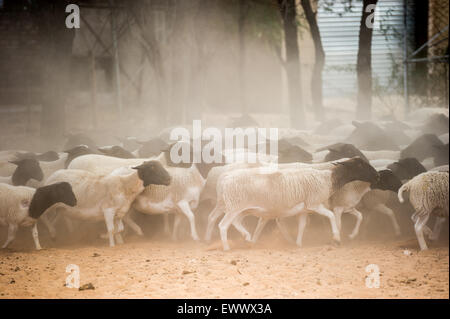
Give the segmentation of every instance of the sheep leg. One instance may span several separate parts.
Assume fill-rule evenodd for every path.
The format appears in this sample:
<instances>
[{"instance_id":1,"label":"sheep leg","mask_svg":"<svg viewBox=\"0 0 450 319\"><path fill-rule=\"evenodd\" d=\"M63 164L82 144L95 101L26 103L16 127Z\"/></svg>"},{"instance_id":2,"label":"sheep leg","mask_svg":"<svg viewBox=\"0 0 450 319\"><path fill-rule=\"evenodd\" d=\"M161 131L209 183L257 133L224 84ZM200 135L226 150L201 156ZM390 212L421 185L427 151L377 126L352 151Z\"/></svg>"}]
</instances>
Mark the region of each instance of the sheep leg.
<instances>
[{"instance_id":1,"label":"sheep leg","mask_svg":"<svg viewBox=\"0 0 450 319\"><path fill-rule=\"evenodd\" d=\"M172 236L172 240L175 241L177 240L178 229L181 221L181 216L179 214L175 214L174 221L173 231Z\"/></svg>"},{"instance_id":2,"label":"sheep leg","mask_svg":"<svg viewBox=\"0 0 450 319\"><path fill-rule=\"evenodd\" d=\"M218 208L217 204L216 206L213 210L209 215L208 217L208 221L207 228L205 236L205 241L209 241L211 240L213 228L215 224L217 219L222 215L222 210Z\"/></svg>"},{"instance_id":3,"label":"sheep leg","mask_svg":"<svg viewBox=\"0 0 450 319\"><path fill-rule=\"evenodd\" d=\"M123 222L119 219L120 220L115 220L115 227L114 236L117 243L121 245L125 243L124 242L121 233L124 229L124 227Z\"/></svg>"},{"instance_id":4,"label":"sheep leg","mask_svg":"<svg viewBox=\"0 0 450 319\"><path fill-rule=\"evenodd\" d=\"M285 225L280 218L276 218L278 219L275 219L277 225L282 235L288 242L293 243L294 243L294 241Z\"/></svg>"},{"instance_id":5,"label":"sheep leg","mask_svg":"<svg viewBox=\"0 0 450 319\"><path fill-rule=\"evenodd\" d=\"M32 236L35 244L36 250L40 250L43 248L41 248L38 236L37 223L36 223L32 226L31 230Z\"/></svg>"},{"instance_id":6,"label":"sheep leg","mask_svg":"<svg viewBox=\"0 0 450 319\"><path fill-rule=\"evenodd\" d=\"M297 236L296 245L300 247L302 246L302 242L304 231L307 221L307 217L308 217L307 213L303 213L298 216L298 232Z\"/></svg>"},{"instance_id":7,"label":"sheep leg","mask_svg":"<svg viewBox=\"0 0 450 319\"><path fill-rule=\"evenodd\" d=\"M435 222L432 234L429 238L430 240L434 241L438 240L441 230L442 224L445 222L446 218L444 217L437 217Z\"/></svg>"},{"instance_id":8,"label":"sheep leg","mask_svg":"<svg viewBox=\"0 0 450 319\"><path fill-rule=\"evenodd\" d=\"M340 236L339 231L337 227L336 220L334 213L329 210L322 204L314 208L310 209L314 211L321 215L328 217L330 221L331 227L332 228L333 238L336 242L340 243Z\"/></svg>"},{"instance_id":9,"label":"sheep leg","mask_svg":"<svg viewBox=\"0 0 450 319\"><path fill-rule=\"evenodd\" d=\"M333 211L335 215L336 220L336 224L339 231L341 234L341 220L344 209L342 207L338 207L333 210Z\"/></svg>"},{"instance_id":10,"label":"sheep leg","mask_svg":"<svg viewBox=\"0 0 450 319\"><path fill-rule=\"evenodd\" d=\"M7 248L10 243L15 239L15 237L18 227L18 225L14 224L9 224L8 229L7 239L2 248Z\"/></svg>"},{"instance_id":11,"label":"sheep leg","mask_svg":"<svg viewBox=\"0 0 450 319\"><path fill-rule=\"evenodd\" d=\"M352 232L349 236L350 239L353 239L358 235L361 223L362 223L363 217L361 213L355 208L352 209L352 210L348 212L350 214L356 217L357 220L354 228Z\"/></svg>"},{"instance_id":12,"label":"sheep leg","mask_svg":"<svg viewBox=\"0 0 450 319\"><path fill-rule=\"evenodd\" d=\"M187 201L183 200L179 202L178 201L177 205L181 212L188 218L190 225L191 231L191 235L194 240L196 241L200 240L196 230L195 222L195 218L193 213Z\"/></svg>"},{"instance_id":13,"label":"sheep leg","mask_svg":"<svg viewBox=\"0 0 450 319\"><path fill-rule=\"evenodd\" d=\"M256 242L260 236L264 228L268 221L268 219L262 218L260 217L258 221L258 223L253 235L253 237L251 240L251 242L256 243Z\"/></svg>"},{"instance_id":14,"label":"sheep leg","mask_svg":"<svg viewBox=\"0 0 450 319\"><path fill-rule=\"evenodd\" d=\"M423 228L428 220L429 218L429 214L424 214L420 215L416 218L416 222L414 226L416 234L419 244L421 250L427 250L428 248L425 239L424 240Z\"/></svg>"},{"instance_id":15,"label":"sheep leg","mask_svg":"<svg viewBox=\"0 0 450 319\"><path fill-rule=\"evenodd\" d=\"M143 236L143 234L142 230L132 219L129 213L124 216L123 221L139 236ZM170 231L169 232L170 234Z\"/></svg>"},{"instance_id":16,"label":"sheep leg","mask_svg":"<svg viewBox=\"0 0 450 319\"><path fill-rule=\"evenodd\" d=\"M115 246L114 237L114 217L115 213L113 209L105 209L103 213L108 234L109 239L109 243L110 247L114 247Z\"/></svg>"},{"instance_id":17,"label":"sheep leg","mask_svg":"<svg viewBox=\"0 0 450 319\"><path fill-rule=\"evenodd\" d=\"M246 215L241 215L233 221L233 225L241 234L245 239L247 241L251 241L251 236L249 232L245 228L242 224L242 221L245 216Z\"/></svg>"},{"instance_id":18,"label":"sheep leg","mask_svg":"<svg viewBox=\"0 0 450 319\"><path fill-rule=\"evenodd\" d=\"M69 218L65 217L63 218L69 233L73 233L74 231L73 221L68 219Z\"/></svg>"},{"instance_id":19,"label":"sheep leg","mask_svg":"<svg viewBox=\"0 0 450 319\"><path fill-rule=\"evenodd\" d=\"M394 228L395 234L396 236L400 236L401 232L400 230L400 226L399 226L394 213L391 209L384 205L377 205L374 209L377 211L386 215L390 218Z\"/></svg>"},{"instance_id":20,"label":"sheep leg","mask_svg":"<svg viewBox=\"0 0 450 319\"><path fill-rule=\"evenodd\" d=\"M243 210L239 210L237 211L231 212L225 215L222 219L219 224L219 227L221 238L223 245L223 249L226 251L230 249L227 238L227 232L229 227L233 221L237 216L243 212Z\"/></svg>"},{"instance_id":21,"label":"sheep leg","mask_svg":"<svg viewBox=\"0 0 450 319\"><path fill-rule=\"evenodd\" d=\"M41 220L48 230L51 238L53 241L56 237L56 231L54 225L54 223L50 221L50 220L48 217L48 213L47 213L43 215L39 218ZM55 219L56 221L56 218Z\"/></svg>"}]
</instances>

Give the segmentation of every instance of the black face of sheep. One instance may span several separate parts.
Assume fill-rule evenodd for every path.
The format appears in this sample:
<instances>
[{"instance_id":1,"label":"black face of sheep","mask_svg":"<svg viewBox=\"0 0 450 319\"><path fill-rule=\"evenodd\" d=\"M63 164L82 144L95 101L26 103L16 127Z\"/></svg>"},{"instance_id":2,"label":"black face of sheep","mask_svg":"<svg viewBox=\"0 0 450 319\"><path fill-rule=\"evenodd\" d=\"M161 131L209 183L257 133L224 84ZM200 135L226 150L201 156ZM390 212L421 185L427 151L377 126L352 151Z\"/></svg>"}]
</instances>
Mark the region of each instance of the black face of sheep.
<instances>
[{"instance_id":1,"label":"black face of sheep","mask_svg":"<svg viewBox=\"0 0 450 319\"><path fill-rule=\"evenodd\" d=\"M282 149L279 149L278 154L278 162L281 163L287 163L300 162L309 163L311 162L313 158L311 154L298 146L291 145L290 147Z\"/></svg>"},{"instance_id":2,"label":"black face of sheep","mask_svg":"<svg viewBox=\"0 0 450 319\"><path fill-rule=\"evenodd\" d=\"M142 145L139 149L139 153L138 151L140 157L147 157L158 156L161 152L161 150L167 148L167 143L166 143L160 138L154 138L152 139L147 141L141 142L143 141L137 141L137 142Z\"/></svg>"},{"instance_id":3,"label":"black face of sheep","mask_svg":"<svg viewBox=\"0 0 450 319\"><path fill-rule=\"evenodd\" d=\"M371 184L371 189L389 190L394 192L398 192L399 188L402 186L402 183L398 177L394 175L394 173L390 170L382 170L378 172L379 174L379 178L378 182Z\"/></svg>"},{"instance_id":4,"label":"black face of sheep","mask_svg":"<svg viewBox=\"0 0 450 319\"><path fill-rule=\"evenodd\" d=\"M31 218L38 219L48 208L57 203L62 203L67 205L73 207L77 205L77 200L75 195L70 184L66 182L61 182L38 188L35 193L31 201L29 208L29 214Z\"/></svg>"},{"instance_id":5,"label":"black face of sheep","mask_svg":"<svg viewBox=\"0 0 450 319\"><path fill-rule=\"evenodd\" d=\"M334 163L336 167L333 171L332 179L334 184L340 187L349 182L357 180L367 182L373 184L378 183L379 177L378 173L369 163L358 157L353 158L345 161Z\"/></svg>"},{"instance_id":6,"label":"black face of sheep","mask_svg":"<svg viewBox=\"0 0 450 319\"><path fill-rule=\"evenodd\" d=\"M449 132L449 119L446 115L442 114L433 114L428 118L426 122L422 128L422 132L426 133L430 133L438 135L444 134Z\"/></svg>"},{"instance_id":7,"label":"black face of sheep","mask_svg":"<svg viewBox=\"0 0 450 319\"><path fill-rule=\"evenodd\" d=\"M128 151L132 152L136 150L141 147L141 146L140 142L139 144L136 137L124 137L126 138L118 137L116 136L115 138L122 143L123 148L127 150Z\"/></svg>"},{"instance_id":8,"label":"black face of sheep","mask_svg":"<svg viewBox=\"0 0 450 319\"><path fill-rule=\"evenodd\" d=\"M359 122L355 121L351 123L356 127L346 141L349 143L355 144L358 148L369 151L387 150L391 150L395 151L399 150L398 145L388 135L384 130L377 125L371 122Z\"/></svg>"},{"instance_id":9,"label":"black face of sheep","mask_svg":"<svg viewBox=\"0 0 450 319\"><path fill-rule=\"evenodd\" d=\"M170 175L160 162L156 161L147 161L138 166L132 168L137 170L139 178L143 181L144 187L152 184L157 185L163 185L167 186L170 185L171 179Z\"/></svg>"},{"instance_id":10,"label":"black face of sheep","mask_svg":"<svg viewBox=\"0 0 450 319\"><path fill-rule=\"evenodd\" d=\"M80 156L92 154L93 154L97 153L95 152L86 145L80 145L68 150L63 151L66 153L68 153L68 156L65 163L65 167L67 168L71 162L71 161Z\"/></svg>"},{"instance_id":11,"label":"black face of sheep","mask_svg":"<svg viewBox=\"0 0 450 319\"><path fill-rule=\"evenodd\" d=\"M436 166L440 166L449 164L449 145L448 143L444 145L433 146L434 151L433 153L434 161L434 165Z\"/></svg>"},{"instance_id":12,"label":"black face of sheep","mask_svg":"<svg viewBox=\"0 0 450 319\"><path fill-rule=\"evenodd\" d=\"M109 156L126 159L135 158L135 156L130 152L123 148L123 147L115 145L115 146L108 147L104 147L98 148L99 151L104 154Z\"/></svg>"},{"instance_id":13,"label":"black face of sheep","mask_svg":"<svg viewBox=\"0 0 450 319\"><path fill-rule=\"evenodd\" d=\"M435 134L426 134L419 137L415 140L407 147L401 151L400 156L401 159L414 157L421 161L427 158L435 155L436 147L442 146L444 145Z\"/></svg>"},{"instance_id":14,"label":"black face of sheep","mask_svg":"<svg viewBox=\"0 0 450 319\"><path fill-rule=\"evenodd\" d=\"M11 163L17 165L17 167L12 176L12 182L14 186L25 185L30 179L34 179L38 181L42 181L43 177L43 172L40 166L38 161L35 159L24 159L16 161L11 161Z\"/></svg>"},{"instance_id":15,"label":"black face of sheep","mask_svg":"<svg viewBox=\"0 0 450 319\"><path fill-rule=\"evenodd\" d=\"M408 180L426 171L425 167L415 158L406 158L398 161L387 166L388 169L392 171L394 175L398 177L401 180Z\"/></svg>"},{"instance_id":16,"label":"black face of sheep","mask_svg":"<svg viewBox=\"0 0 450 319\"><path fill-rule=\"evenodd\" d=\"M317 151L328 150L329 150L329 153L325 156L325 161L333 161L338 160L344 158L348 158L359 157L367 162L369 162L363 153L353 145L352 144L338 143L333 145L332 145L318 149Z\"/></svg>"},{"instance_id":17,"label":"black face of sheep","mask_svg":"<svg viewBox=\"0 0 450 319\"><path fill-rule=\"evenodd\" d=\"M72 134L70 133L65 135L67 138L67 140L65 144L63 149L71 149L76 147L80 145L85 145L92 149L96 149L96 144L94 140L85 134L81 133Z\"/></svg>"},{"instance_id":18,"label":"black face of sheep","mask_svg":"<svg viewBox=\"0 0 450 319\"><path fill-rule=\"evenodd\" d=\"M47 151L47 152L37 155L36 159L40 161L51 162L51 161L55 161L59 159L59 154L54 151Z\"/></svg>"}]
</instances>

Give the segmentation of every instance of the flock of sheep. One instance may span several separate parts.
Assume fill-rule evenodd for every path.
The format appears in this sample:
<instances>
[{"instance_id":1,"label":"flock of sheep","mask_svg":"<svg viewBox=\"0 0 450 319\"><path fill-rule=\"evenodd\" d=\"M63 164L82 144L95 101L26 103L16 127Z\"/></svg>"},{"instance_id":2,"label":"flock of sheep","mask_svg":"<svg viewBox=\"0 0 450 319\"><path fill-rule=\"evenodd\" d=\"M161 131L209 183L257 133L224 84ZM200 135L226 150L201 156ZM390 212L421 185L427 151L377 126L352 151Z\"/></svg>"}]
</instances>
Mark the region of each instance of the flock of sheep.
<instances>
[{"instance_id":1,"label":"flock of sheep","mask_svg":"<svg viewBox=\"0 0 450 319\"><path fill-rule=\"evenodd\" d=\"M165 229L169 233L169 214L174 214L172 236L175 241L183 216L188 219L192 239L198 240L198 207L205 202L210 206L204 240L209 241L218 227L224 250L229 250L227 234L231 224L247 241L256 242L268 220L274 220L287 240L291 240L285 219L296 216L298 223L297 245L301 247L304 231L310 214L320 214L329 220L334 241L341 242L341 217L345 212L356 217L356 223L349 237L353 239L357 236L367 211L385 214L390 218L396 235L400 235L400 226L390 203L393 197L402 203L406 200L412 205L411 217L421 250L428 248L424 236L431 240L436 240L448 215L449 179L448 171L449 153L448 115L434 109L421 109L409 115L405 121L383 120L346 124L336 120L317 124L313 130L279 129L278 157L269 156L261 157L255 164L241 159L249 158L253 144L241 149L224 150L222 154L222 163L186 163L176 164L171 160L170 151L181 142L170 143L165 132L144 142L131 138L120 139L120 145L98 147L92 139L82 134L69 136L63 152L34 153L18 150L0 150L0 224L8 227L7 239L2 248L6 248L14 239L19 226L31 227L36 249L41 249L38 237L37 220L44 224L52 237L56 236L56 220L63 219L70 231L76 226L76 220L105 223L109 245L122 244L125 225L139 235L143 235L142 229L132 218L133 214L164 215ZM250 215L259 219L255 231L251 234L241 221ZM438 216L432 230L426 225L431 215ZM253 123L239 123L243 126Z\"/></svg>"}]
</instances>

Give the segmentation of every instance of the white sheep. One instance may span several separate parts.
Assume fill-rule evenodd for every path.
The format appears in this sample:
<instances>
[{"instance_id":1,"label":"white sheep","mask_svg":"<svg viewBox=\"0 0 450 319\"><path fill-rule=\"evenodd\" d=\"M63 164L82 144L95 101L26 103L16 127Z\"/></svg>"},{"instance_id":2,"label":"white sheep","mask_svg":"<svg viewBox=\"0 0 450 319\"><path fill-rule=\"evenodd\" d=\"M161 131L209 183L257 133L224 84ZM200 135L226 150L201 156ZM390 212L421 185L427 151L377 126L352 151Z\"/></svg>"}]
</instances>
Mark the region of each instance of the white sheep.
<instances>
[{"instance_id":1,"label":"white sheep","mask_svg":"<svg viewBox=\"0 0 450 319\"><path fill-rule=\"evenodd\" d=\"M79 169L86 170L90 172L101 174L107 174L120 167L126 167L131 166L138 165L143 162L152 160L159 161L162 165L166 165L164 153L161 153L158 157L144 158L139 158L125 159L103 155L99 155L93 154L85 155L78 157L71 161L67 168L70 169Z\"/></svg>"},{"instance_id":2,"label":"white sheep","mask_svg":"<svg viewBox=\"0 0 450 319\"><path fill-rule=\"evenodd\" d=\"M36 189L24 186L13 186L5 184L0 184L0 224L8 226L8 234L7 239L2 248L6 248L14 239L19 226L27 227L31 227L33 239L37 250L41 249L38 237L37 224L37 220L48 208L58 206L58 204L73 206L77 203L76 198L69 183L62 182L50 185Z\"/></svg>"},{"instance_id":3,"label":"white sheep","mask_svg":"<svg viewBox=\"0 0 450 319\"><path fill-rule=\"evenodd\" d=\"M440 226L449 214L449 173L445 172L425 172L415 177L406 183L399 189L398 194L399 202L404 203L403 193L409 190L409 200L416 212L411 216L416 226L414 226L416 234L421 250L426 250L427 248L423 233L430 215L434 214L438 216L432 236L432 239L437 239L440 231Z\"/></svg>"},{"instance_id":4,"label":"white sheep","mask_svg":"<svg viewBox=\"0 0 450 319\"><path fill-rule=\"evenodd\" d=\"M232 222L242 214L251 214L266 220L292 216L309 211L316 212L329 218L331 224L334 240L340 243L340 237L334 214L326 208L324 204L330 196L347 183L356 180L361 180L370 182L378 180L378 173L368 164L358 157L350 160L338 163L330 170L317 170L309 168L299 169L274 169L264 167L238 170L223 174L219 179L217 190L217 203L211 215L216 213L214 211L222 210L226 213L219 225L224 250L228 250L227 231Z\"/></svg>"},{"instance_id":5,"label":"white sheep","mask_svg":"<svg viewBox=\"0 0 450 319\"><path fill-rule=\"evenodd\" d=\"M146 214L163 214L168 217L168 213L175 213L175 217L172 238L176 239L178 228L182 215L186 216L190 223L191 235L194 240L199 240L195 224L195 217L193 212L198 206L201 193L205 184L205 181L194 164L190 168L166 167L173 180L169 186L157 186L147 187L136 199L132 207L139 212Z\"/></svg>"},{"instance_id":6,"label":"white sheep","mask_svg":"<svg viewBox=\"0 0 450 319\"><path fill-rule=\"evenodd\" d=\"M77 198L78 202L75 207L64 207L57 210L66 216L72 218L91 221L95 221L104 220L107 228L110 246L114 247L114 234L119 244L123 242L120 233L123 229L122 219L127 213L136 197L143 191L146 186L153 184L169 185L170 181L170 176L160 163L156 161L149 161L135 167L121 167L106 175L95 174L84 170L69 169L65 170L60 170L56 172L48 178L47 183L52 183L65 181L70 183Z\"/></svg>"},{"instance_id":7,"label":"white sheep","mask_svg":"<svg viewBox=\"0 0 450 319\"><path fill-rule=\"evenodd\" d=\"M395 177L391 171L384 170L380 171L380 179L375 183L370 183L362 181L354 181L346 184L334 193L328 200L325 205L328 209L332 210L335 216L338 229L341 231L341 222L342 214L347 213L353 215L356 219L356 223L349 237L352 239L358 235L361 224L363 220L363 216L360 211L355 207L363 200L367 209L373 211L385 214L392 220L396 235L400 235L400 229L393 212L386 204L389 199L389 194L392 190L396 192L402 183ZM302 168L307 167L322 170L332 169L336 163L348 160L349 159L342 159L337 161L317 164L305 164L301 163L281 164L278 168ZM306 215L299 215L299 232L297 236L297 244L301 246L303 231L306 224ZM286 239L290 240L290 237L281 220L276 221L282 233ZM256 241L260 233L255 232L252 242ZM257 230L261 231L261 226L257 226ZM260 218L258 225L263 222Z\"/></svg>"},{"instance_id":8,"label":"white sheep","mask_svg":"<svg viewBox=\"0 0 450 319\"><path fill-rule=\"evenodd\" d=\"M199 202L199 198L205 182L195 165L188 168L166 167L172 178L172 182L169 187L159 186L155 186L148 188L136 198L136 202L131 208L145 214L164 214L165 228L168 232L168 213L176 212L172 236L175 240L180 220L180 215L184 215L188 218L191 228L191 234L194 240L199 240L195 226L195 218L192 210L195 210ZM123 159L97 155L87 155L75 159L69 166L69 168L81 169L99 174L108 174L113 170L123 166L137 163L143 159ZM139 235L143 234L141 229L131 218L129 213L124 218L124 222ZM164 164L166 163L164 153L155 158Z\"/></svg>"},{"instance_id":9,"label":"white sheep","mask_svg":"<svg viewBox=\"0 0 450 319\"><path fill-rule=\"evenodd\" d=\"M222 166L213 167L210 171L207 176L205 185L201 194L200 201L210 201L213 206L215 206L217 198L217 183L221 175L227 172L240 169L248 168L252 168L262 166L262 163L233 163ZM216 211L217 214L210 214L208 217L208 221L207 228L205 236L205 240L209 241L211 238L214 225L218 217L222 216L222 212ZM250 239L250 235L246 229L242 225L239 220L234 220L233 224L238 231L240 231L243 236Z\"/></svg>"},{"instance_id":10,"label":"white sheep","mask_svg":"<svg viewBox=\"0 0 450 319\"><path fill-rule=\"evenodd\" d=\"M201 196L201 200L210 200L216 205L217 191L217 183L221 175L227 172L239 169L259 167L272 167L267 163L257 163L253 164L245 163L235 163L213 168L208 175L204 191ZM336 163L344 161L349 159L342 159L337 161L331 162L309 164L305 163L292 163L278 164L277 168L284 169L297 169L310 168L322 170L327 169L332 169ZM211 213L208 217L208 223L205 238L206 241L212 240L211 239L213 228L217 219L225 212L218 210L213 210L214 213ZM246 229L242 226L241 221L245 216L240 217L242 218L236 219L232 223L235 227L246 239L250 241L250 235ZM261 218L258 220L257 232L255 232L251 241L256 242L264 227L267 221ZM286 239L290 240L288 232L282 223L277 218L277 223L282 233Z\"/></svg>"}]
</instances>

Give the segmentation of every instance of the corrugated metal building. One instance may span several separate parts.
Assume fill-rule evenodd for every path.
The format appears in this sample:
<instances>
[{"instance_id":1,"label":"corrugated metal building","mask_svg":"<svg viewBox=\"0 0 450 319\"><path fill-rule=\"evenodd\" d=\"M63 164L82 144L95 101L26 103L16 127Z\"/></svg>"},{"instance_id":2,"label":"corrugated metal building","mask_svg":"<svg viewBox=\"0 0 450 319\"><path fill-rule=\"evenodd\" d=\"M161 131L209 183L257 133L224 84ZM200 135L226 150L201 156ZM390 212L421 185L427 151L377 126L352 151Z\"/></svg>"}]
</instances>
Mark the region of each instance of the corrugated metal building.
<instances>
[{"instance_id":1,"label":"corrugated metal building","mask_svg":"<svg viewBox=\"0 0 450 319\"><path fill-rule=\"evenodd\" d=\"M318 21L326 56L326 64L323 75L324 83L324 95L330 96L355 95L357 90L356 66L358 47L359 28L362 12L362 1L353 1L350 10L347 2L335 1L332 7L332 11L327 10L322 0L318 13ZM372 62L374 83L386 87L391 85L390 81L401 78L401 69L398 75L394 74L396 69L395 64L401 62L403 57L403 0L380 0L376 8L372 50ZM412 20L409 24L412 28L414 24Z\"/></svg>"}]
</instances>

